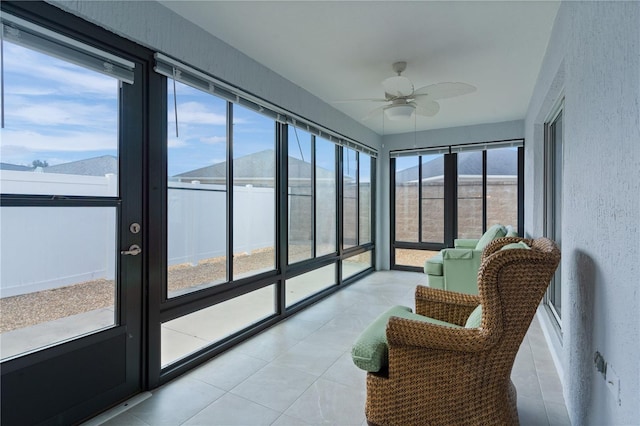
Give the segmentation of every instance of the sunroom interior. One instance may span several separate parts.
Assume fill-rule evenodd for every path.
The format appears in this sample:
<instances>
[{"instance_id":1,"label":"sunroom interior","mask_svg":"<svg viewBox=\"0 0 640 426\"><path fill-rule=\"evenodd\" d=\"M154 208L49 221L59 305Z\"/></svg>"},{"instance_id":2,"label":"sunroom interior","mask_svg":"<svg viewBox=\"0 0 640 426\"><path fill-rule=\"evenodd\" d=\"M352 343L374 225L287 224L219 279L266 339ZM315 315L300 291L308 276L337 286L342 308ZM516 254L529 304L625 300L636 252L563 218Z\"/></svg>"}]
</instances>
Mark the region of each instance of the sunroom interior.
<instances>
[{"instance_id":1,"label":"sunroom interior","mask_svg":"<svg viewBox=\"0 0 640 426\"><path fill-rule=\"evenodd\" d=\"M412 305L415 285L428 285L423 262L460 238L477 238L493 224L510 225L523 238L551 237L561 247L562 259L516 358L512 379L516 383L521 424L635 424L640 417L640 273L637 260L640 256L640 2L331 2L53 1L2 1L2 133L0 167L1 282L0 309L1 404L3 424L366 424L364 409L365 375L350 362L350 345L361 330L389 305ZM444 91L422 104L420 86ZM400 82L411 81L409 92L387 93Z\"/></svg>"}]
</instances>

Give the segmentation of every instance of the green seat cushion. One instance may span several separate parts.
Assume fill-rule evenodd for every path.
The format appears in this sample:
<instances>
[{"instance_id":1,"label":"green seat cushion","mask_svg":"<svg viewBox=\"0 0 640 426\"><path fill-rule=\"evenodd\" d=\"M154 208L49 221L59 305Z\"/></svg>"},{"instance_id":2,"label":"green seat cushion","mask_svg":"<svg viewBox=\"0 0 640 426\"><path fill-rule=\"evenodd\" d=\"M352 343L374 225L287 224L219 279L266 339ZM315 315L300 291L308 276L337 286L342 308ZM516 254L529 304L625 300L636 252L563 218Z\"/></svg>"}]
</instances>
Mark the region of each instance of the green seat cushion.
<instances>
[{"instance_id":1,"label":"green seat cushion","mask_svg":"<svg viewBox=\"0 0 640 426\"><path fill-rule=\"evenodd\" d=\"M411 311L411 308L403 306L394 306L382 314L371 323L360 335L357 339L352 348L352 360L357 367L369 372L376 372L388 365L388 350L386 332L386 327L390 317L397 317L425 322L452 327L460 328L458 325L452 324L416 314Z\"/></svg>"},{"instance_id":2,"label":"green seat cushion","mask_svg":"<svg viewBox=\"0 0 640 426\"><path fill-rule=\"evenodd\" d=\"M476 246L476 250L483 250L489 243L495 239L504 237L506 234L506 230L503 225L495 224L490 227L482 236L479 240Z\"/></svg>"},{"instance_id":3,"label":"green seat cushion","mask_svg":"<svg viewBox=\"0 0 640 426\"><path fill-rule=\"evenodd\" d=\"M443 260L442 251L436 255L430 258L425 262L424 271L426 274L433 275L439 275L439 276L443 275Z\"/></svg>"},{"instance_id":4,"label":"green seat cushion","mask_svg":"<svg viewBox=\"0 0 640 426\"><path fill-rule=\"evenodd\" d=\"M465 324L465 328L477 328L481 326L482 316L482 305L478 305L471 313L468 318Z\"/></svg>"},{"instance_id":5,"label":"green seat cushion","mask_svg":"<svg viewBox=\"0 0 640 426\"><path fill-rule=\"evenodd\" d=\"M531 249L527 244L522 241L519 241L521 242L507 244L502 247L501 250L516 249Z\"/></svg>"}]
</instances>

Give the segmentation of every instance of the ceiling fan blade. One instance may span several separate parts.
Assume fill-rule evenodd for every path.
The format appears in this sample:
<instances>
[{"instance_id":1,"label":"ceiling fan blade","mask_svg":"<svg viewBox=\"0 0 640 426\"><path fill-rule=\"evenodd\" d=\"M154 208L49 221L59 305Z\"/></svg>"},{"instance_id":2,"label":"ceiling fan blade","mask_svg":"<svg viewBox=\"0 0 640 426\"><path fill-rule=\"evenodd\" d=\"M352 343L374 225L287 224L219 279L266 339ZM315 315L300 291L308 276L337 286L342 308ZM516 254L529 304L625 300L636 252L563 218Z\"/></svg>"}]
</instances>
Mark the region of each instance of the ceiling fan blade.
<instances>
[{"instance_id":1,"label":"ceiling fan blade","mask_svg":"<svg viewBox=\"0 0 640 426\"><path fill-rule=\"evenodd\" d=\"M386 93L394 97L402 97L411 95L413 93L414 89L413 83L407 78L403 76L394 76L383 80L382 84Z\"/></svg>"},{"instance_id":2,"label":"ceiling fan blade","mask_svg":"<svg viewBox=\"0 0 640 426\"><path fill-rule=\"evenodd\" d=\"M387 106L385 105L374 109L368 113L365 117L362 118L362 121L366 121L372 118L380 113L382 113Z\"/></svg>"},{"instance_id":3,"label":"ceiling fan blade","mask_svg":"<svg viewBox=\"0 0 640 426\"><path fill-rule=\"evenodd\" d=\"M476 87L465 83L455 82L443 82L422 87L414 91L414 96L428 96L428 98L433 100L449 98L464 95L476 91Z\"/></svg>"},{"instance_id":4,"label":"ceiling fan blade","mask_svg":"<svg viewBox=\"0 0 640 426\"><path fill-rule=\"evenodd\" d=\"M387 102L388 100L384 98L362 98L360 99L352 99L338 100L332 101L332 103L337 104L342 103L363 102Z\"/></svg>"},{"instance_id":5,"label":"ceiling fan blade","mask_svg":"<svg viewBox=\"0 0 640 426\"><path fill-rule=\"evenodd\" d=\"M412 102L411 104L415 105L415 113L419 115L430 117L434 116L438 113L440 109L440 105L436 102L432 100L424 100L419 102Z\"/></svg>"}]
</instances>

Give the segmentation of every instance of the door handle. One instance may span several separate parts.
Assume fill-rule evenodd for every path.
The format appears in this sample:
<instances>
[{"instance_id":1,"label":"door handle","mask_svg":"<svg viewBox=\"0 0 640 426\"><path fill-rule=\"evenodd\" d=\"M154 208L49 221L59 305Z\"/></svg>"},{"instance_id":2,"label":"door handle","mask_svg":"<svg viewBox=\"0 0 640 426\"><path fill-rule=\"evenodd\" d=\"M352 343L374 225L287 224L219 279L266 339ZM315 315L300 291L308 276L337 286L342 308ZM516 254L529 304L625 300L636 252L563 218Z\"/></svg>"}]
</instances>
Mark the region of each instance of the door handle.
<instances>
[{"instance_id":1,"label":"door handle","mask_svg":"<svg viewBox=\"0 0 640 426\"><path fill-rule=\"evenodd\" d=\"M136 256L142 252L142 250L139 245L135 244L134 244L130 246L128 250L123 250L119 253L122 255L127 255Z\"/></svg>"}]
</instances>

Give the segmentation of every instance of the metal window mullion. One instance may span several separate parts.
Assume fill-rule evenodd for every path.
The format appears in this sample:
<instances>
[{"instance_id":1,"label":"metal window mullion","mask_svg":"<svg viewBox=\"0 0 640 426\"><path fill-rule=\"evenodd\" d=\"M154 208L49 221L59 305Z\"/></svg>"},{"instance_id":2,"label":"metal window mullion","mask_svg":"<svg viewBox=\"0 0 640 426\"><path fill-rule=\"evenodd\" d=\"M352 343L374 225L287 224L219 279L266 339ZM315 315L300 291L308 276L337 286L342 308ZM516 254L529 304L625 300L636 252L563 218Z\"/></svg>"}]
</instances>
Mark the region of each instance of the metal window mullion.
<instances>
[{"instance_id":1,"label":"metal window mullion","mask_svg":"<svg viewBox=\"0 0 640 426\"><path fill-rule=\"evenodd\" d=\"M227 168L226 173L227 183L227 204L226 208L227 214L227 227L226 231L227 237L227 257L226 261L227 267L227 279L228 283L234 279L233 270L233 227L234 223L233 212L233 130L233 105L231 102L227 102L227 120L226 124L227 128Z\"/></svg>"},{"instance_id":2,"label":"metal window mullion","mask_svg":"<svg viewBox=\"0 0 640 426\"><path fill-rule=\"evenodd\" d=\"M355 195L356 203L356 246L360 246L360 185L360 159L359 152L355 150L356 168L356 197Z\"/></svg>"},{"instance_id":3,"label":"metal window mullion","mask_svg":"<svg viewBox=\"0 0 640 426\"><path fill-rule=\"evenodd\" d=\"M390 158L390 187L391 191L390 214L390 267L393 269L395 266L395 255L396 233L396 211L395 207L396 203L396 184L395 180L396 170L396 158Z\"/></svg>"},{"instance_id":4,"label":"metal window mullion","mask_svg":"<svg viewBox=\"0 0 640 426\"><path fill-rule=\"evenodd\" d=\"M285 313L286 307L286 291L285 272L287 267L288 257L288 227L286 226L288 222L288 196L287 192L288 166L288 144L287 125L276 121L274 124L276 128L276 181L274 186L277 190L276 195L276 240L275 244L276 250L276 262L279 278L276 283L275 312L281 315Z\"/></svg>"},{"instance_id":5,"label":"metal window mullion","mask_svg":"<svg viewBox=\"0 0 640 426\"><path fill-rule=\"evenodd\" d=\"M311 162L312 166L311 169L311 175L312 189L311 193L312 199L311 219L312 253L312 258L317 258L317 227L316 220L317 216L316 212L317 204L317 190L316 157L316 139L314 135L311 135Z\"/></svg>"},{"instance_id":6,"label":"metal window mullion","mask_svg":"<svg viewBox=\"0 0 640 426\"><path fill-rule=\"evenodd\" d=\"M518 227L519 235L524 236L524 195L525 190L524 179L524 169L525 165L524 160L524 147L520 147L517 149L518 157L518 222Z\"/></svg>"},{"instance_id":7,"label":"metal window mullion","mask_svg":"<svg viewBox=\"0 0 640 426\"><path fill-rule=\"evenodd\" d=\"M344 186L343 184L344 180L344 169L343 171L344 164L343 159L344 149L338 145L334 145L334 150L335 184L334 188L336 193L335 198L336 213L335 234L336 249L339 257L341 257L344 251L344 228L343 224L344 216L344 204L343 200L344 194L343 190Z\"/></svg>"},{"instance_id":8,"label":"metal window mullion","mask_svg":"<svg viewBox=\"0 0 640 426\"><path fill-rule=\"evenodd\" d=\"M336 224L335 241L336 241L338 256L339 260L335 264L335 284L341 285L342 281L342 264L344 249L344 226L343 222L344 218L344 180L345 176L343 168L344 164L343 158L345 147L336 144L334 147L336 186Z\"/></svg>"},{"instance_id":9,"label":"metal window mullion","mask_svg":"<svg viewBox=\"0 0 640 426\"><path fill-rule=\"evenodd\" d=\"M482 154L482 233L486 232L487 228L487 151L483 149Z\"/></svg>"},{"instance_id":10,"label":"metal window mullion","mask_svg":"<svg viewBox=\"0 0 640 426\"><path fill-rule=\"evenodd\" d=\"M377 160L374 160L374 156L369 158L370 164L370 173L369 177L370 181L369 207L370 215L369 229L370 241L373 245L372 254L372 266L375 270L376 263L375 259L376 243L376 211L375 207L376 203L376 188Z\"/></svg>"},{"instance_id":11,"label":"metal window mullion","mask_svg":"<svg viewBox=\"0 0 640 426\"><path fill-rule=\"evenodd\" d=\"M418 242L422 243L422 213L422 171L423 173L422 164L423 164L422 160L422 156L419 156L418 159L419 162L418 167L418 224Z\"/></svg>"},{"instance_id":12,"label":"metal window mullion","mask_svg":"<svg viewBox=\"0 0 640 426\"><path fill-rule=\"evenodd\" d=\"M458 178L457 163L457 153L445 154L444 175L444 188L445 194L444 213L444 243L445 247L453 247L454 238L457 236L457 210L458 206L457 199L457 182Z\"/></svg>"}]
</instances>

